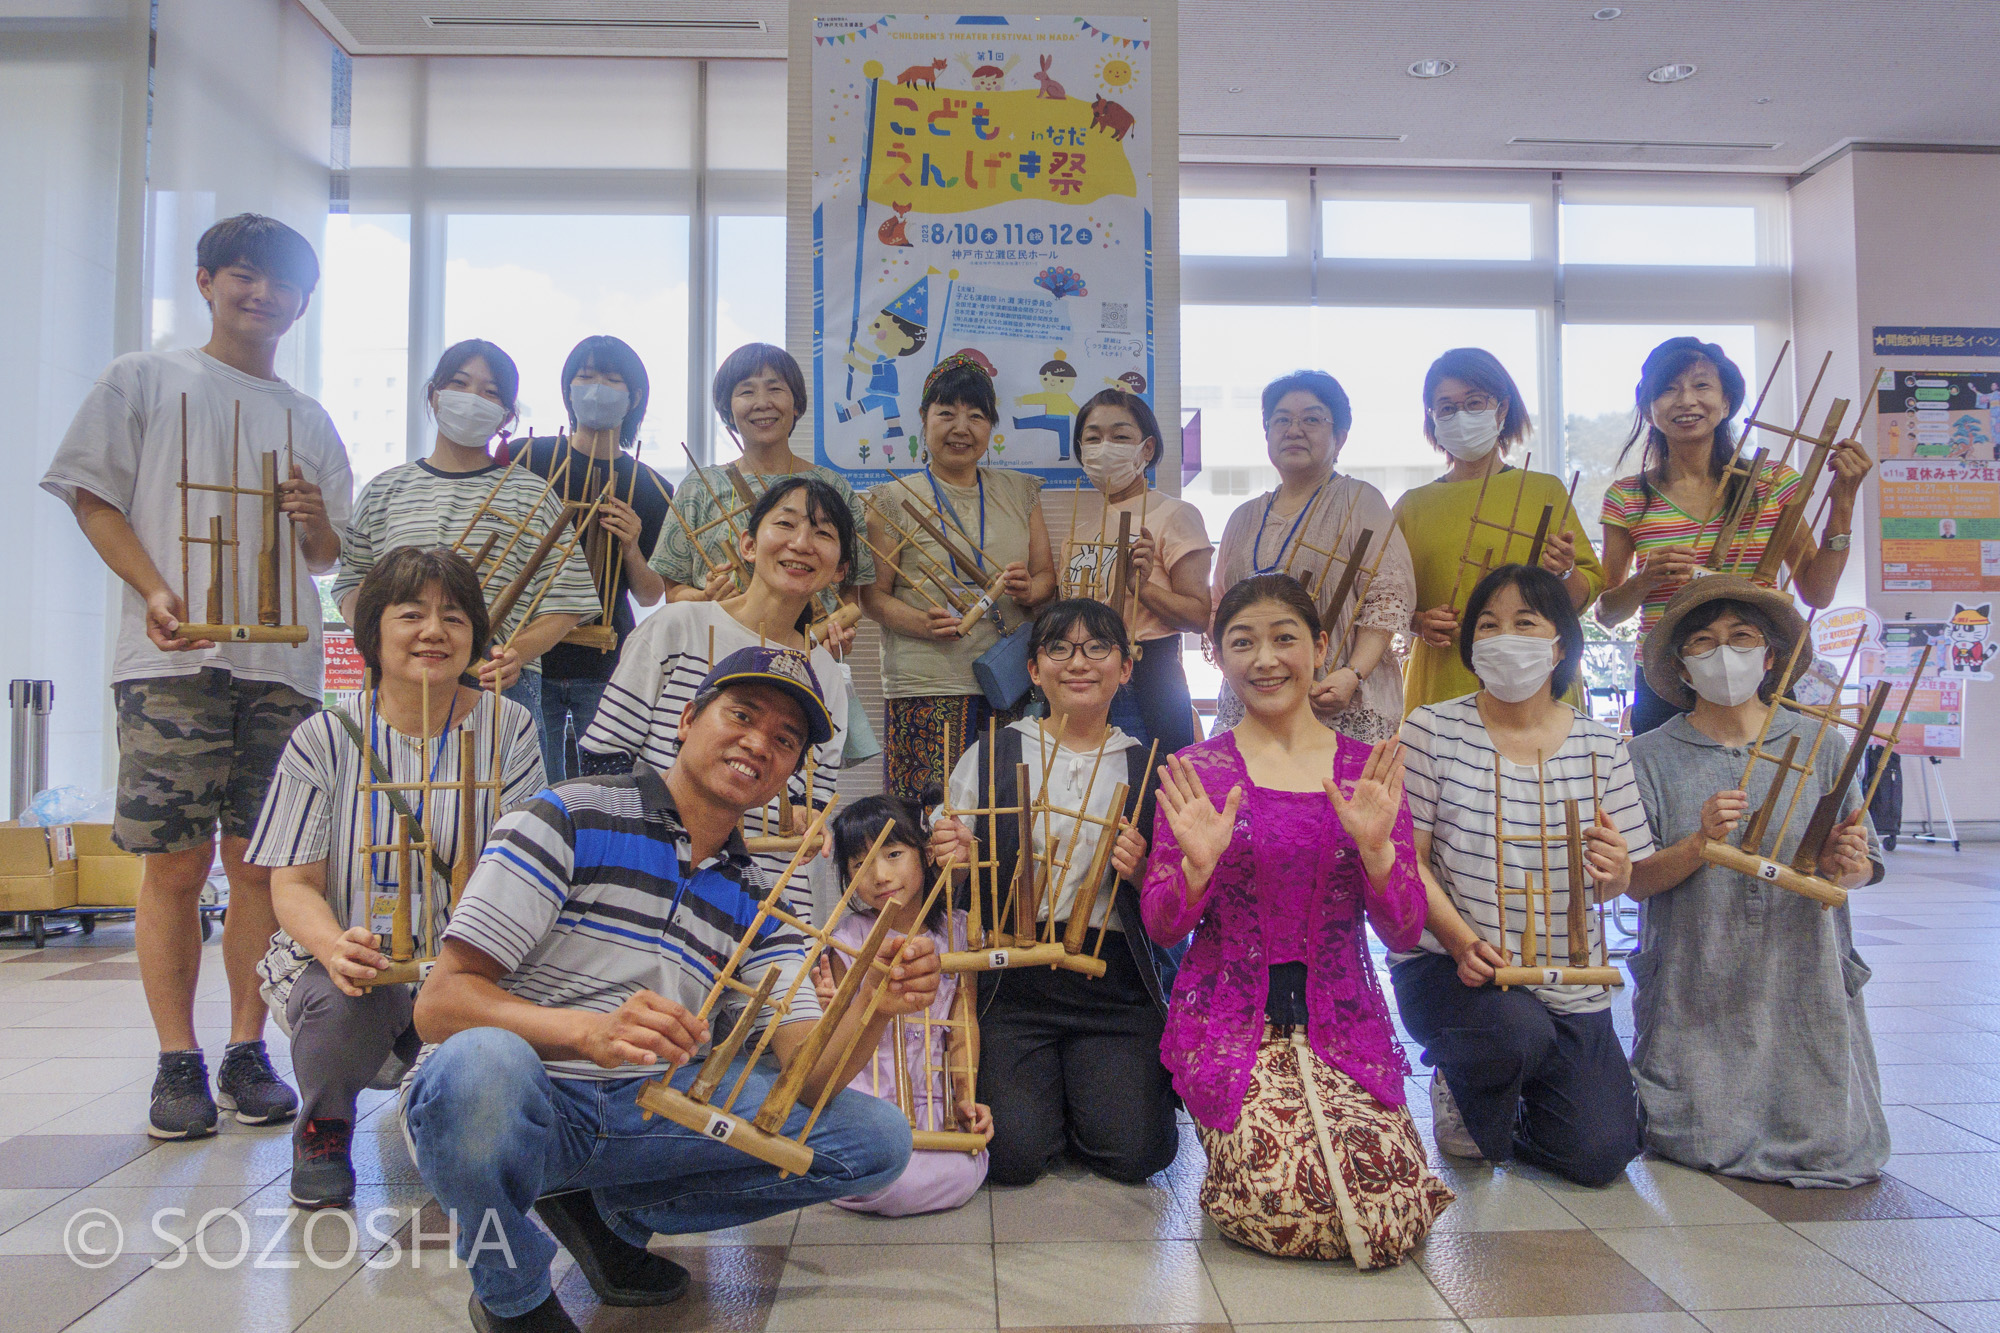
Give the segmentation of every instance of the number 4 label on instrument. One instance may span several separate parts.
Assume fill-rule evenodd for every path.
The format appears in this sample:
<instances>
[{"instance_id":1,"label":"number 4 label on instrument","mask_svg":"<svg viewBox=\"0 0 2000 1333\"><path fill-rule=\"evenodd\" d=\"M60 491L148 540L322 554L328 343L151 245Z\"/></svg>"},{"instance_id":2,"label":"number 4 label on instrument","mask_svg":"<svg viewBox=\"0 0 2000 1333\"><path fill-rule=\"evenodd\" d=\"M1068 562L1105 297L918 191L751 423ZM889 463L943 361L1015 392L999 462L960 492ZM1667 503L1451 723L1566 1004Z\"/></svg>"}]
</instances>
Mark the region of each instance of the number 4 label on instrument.
<instances>
[{"instance_id":1,"label":"number 4 label on instrument","mask_svg":"<svg viewBox=\"0 0 2000 1333\"><path fill-rule=\"evenodd\" d=\"M1781 868L1778 864L1768 860L1759 859L1757 874L1759 878L1768 882L1774 882L1778 880Z\"/></svg>"},{"instance_id":2,"label":"number 4 label on instrument","mask_svg":"<svg viewBox=\"0 0 2000 1333\"><path fill-rule=\"evenodd\" d=\"M730 1117L717 1112L711 1112L704 1130L704 1135L718 1142L727 1143L733 1135L737 1126L736 1121Z\"/></svg>"}]
</instances>

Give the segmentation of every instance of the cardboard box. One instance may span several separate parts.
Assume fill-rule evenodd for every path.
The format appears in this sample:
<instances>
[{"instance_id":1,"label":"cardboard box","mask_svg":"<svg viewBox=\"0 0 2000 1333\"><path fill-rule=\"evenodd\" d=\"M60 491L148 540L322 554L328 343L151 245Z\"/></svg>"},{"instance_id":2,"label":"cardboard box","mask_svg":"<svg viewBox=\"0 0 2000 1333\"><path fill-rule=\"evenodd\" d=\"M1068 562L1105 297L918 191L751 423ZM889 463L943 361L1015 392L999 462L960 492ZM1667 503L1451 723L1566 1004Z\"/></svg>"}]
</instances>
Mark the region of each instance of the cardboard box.
<instances>
[{"instance_id":1,"label":"cardboard box","mask_svg":"<svg viewBox=\"0 0 2000 1333\"><path fill-rule=\"evenodd\" d=\"M78 869L77 902L78 906L96 906L136 908L138 901L143 862L137 855L123 851L112 840L112 825L100 823L84 823L71 826L77 854Z\"/></svg>"},{"instance_id":2,"label":"cardboard box","mask_svg":"<svg viewBox=\"0 0 2000 1333\"><path fill-rule=\"evenodd\" d=\"M57 910L74 906L77 900L78 874L74 837L68 825L44 828L11 824L0 825L0 913Z\"/></svg>"}]
</instances>

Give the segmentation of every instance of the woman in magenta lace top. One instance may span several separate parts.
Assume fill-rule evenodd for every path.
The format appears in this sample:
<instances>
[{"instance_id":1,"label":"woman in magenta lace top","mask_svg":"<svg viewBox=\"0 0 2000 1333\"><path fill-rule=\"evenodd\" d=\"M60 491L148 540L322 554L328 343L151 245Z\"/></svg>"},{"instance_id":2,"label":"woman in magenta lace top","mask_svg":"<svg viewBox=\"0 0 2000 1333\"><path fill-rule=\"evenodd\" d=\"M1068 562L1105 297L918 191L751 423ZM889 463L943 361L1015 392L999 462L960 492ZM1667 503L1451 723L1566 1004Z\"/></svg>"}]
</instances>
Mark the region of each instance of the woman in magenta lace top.
<instances>
[{"instance_id":1,"label":"woman in magenta lace top","mask_svg":"<svg viewBox=\"0 0 2000 1333\"><path fill-rule=\"evenodd\" d=\"M1295 579L1271 574L1244 580L1222 596L1213 634L1223 672L1247 711L1238 726L1171 758L1163 776L1142 905L1146 928L1162 944L1195 934L1172 997L1161 1055L1201 1134L1210 1161L1201 1201L1224 1235L1274 1254L1353 1259L1361 1268L1398 1264L1454 1196L1427 1168L1425 1150L1405 1105L1402 1081L1408 1071L1367 953L1364 916L1393 950L1413 947L1425 917L1425 891L1416 869L1399 753L1394 741L1368 747L1318 724L1309 691L1328 645L1313 602Z\"/></svg>"}]
</instances>

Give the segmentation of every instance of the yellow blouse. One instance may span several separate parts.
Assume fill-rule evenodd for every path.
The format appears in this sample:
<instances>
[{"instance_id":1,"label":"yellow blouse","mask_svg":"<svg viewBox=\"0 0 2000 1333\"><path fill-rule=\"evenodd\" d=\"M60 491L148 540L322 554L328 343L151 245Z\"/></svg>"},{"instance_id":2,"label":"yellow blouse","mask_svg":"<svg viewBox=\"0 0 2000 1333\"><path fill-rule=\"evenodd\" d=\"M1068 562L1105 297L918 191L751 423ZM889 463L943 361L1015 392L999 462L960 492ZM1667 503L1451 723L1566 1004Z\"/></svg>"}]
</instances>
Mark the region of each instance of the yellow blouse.
<instances>
[{"instance_id":1,"label":"yellow blouse","mask_svg":"<svg viewBox=\"0 0 2000 1333\"><path fill-rule=\"evenodd\" d=\"M1604 572L1559 477L1509 466L1489 478L1482 505L1480 480L1436 481L1406 492L1395 507L1396 519L1407 542L1415 572L1417 609L1421 612L1451 602L1461 613L1479 577L1482 561L1491 567L1527 559L1543 505L1554 507L1549 532L1568 531L1576 540L1577 569L1589 584L1585 610L1603 589ZM1478 691L1481 682L1461 662L1457 644L1438 649L1416 638L1405 671L1404 712ZM1581 679L1564 698L1580 710L1584 707ZM1517 528L1523 535L1509 536L1496 527L1474 524L1475 516L1489 523ZM1474 533L1468 550L1467 531Z\"/></svg>"}]
</instances>

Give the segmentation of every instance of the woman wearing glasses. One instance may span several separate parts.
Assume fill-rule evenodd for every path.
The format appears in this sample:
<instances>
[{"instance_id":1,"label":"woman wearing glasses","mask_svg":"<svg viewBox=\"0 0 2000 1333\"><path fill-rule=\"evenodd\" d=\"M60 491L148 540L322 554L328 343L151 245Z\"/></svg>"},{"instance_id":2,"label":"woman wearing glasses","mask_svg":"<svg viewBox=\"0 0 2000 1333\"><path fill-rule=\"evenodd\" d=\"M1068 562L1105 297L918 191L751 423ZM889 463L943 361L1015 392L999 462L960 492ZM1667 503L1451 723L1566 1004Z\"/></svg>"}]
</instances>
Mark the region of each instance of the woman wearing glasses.
<instances>
[{"instance_id":1,"label":"woman wearing glasses","mask_svg":"<svg viewBox=\"0 0 2000 1333\"><path fill-rule=\"evenodd\" d=\"M1424 380L1424 435L1451 462L1443 478L1405 493L1396 506L1397 522L1407 541L1415 573L1417 608L1409 624L1415 640L1404 678L1404 712L1478 691L1481 681L1463 664L1457 644L1465 601L1486 570L1527 560L1543 506L1554 510L1539 564L1562 582L1574 608L1581 612L1603 587L1603 571L1558 476L1511 467L1506 455L1529 434L1531 423L1514 380L1497 358L1482 348L1456 348L1434 360ZM1564 700L1583 710L1581 675ZM1511 535L1501 529L1510 525L1526 535Z\"/></svg>"},{"instance_id":2,"label":"woman wearing glasses","mask_svg":"<svg viewBox=\"0 0 2000 1333\"><path fill-rule=\"evenodd\" d=\"M1407 625L1418 602L1409 548L1378 488L1334 470L1352 424L1351 402L1337 379L1323 371L1301 370L1274 380L1263 389L1262 408L1268 455L1280 478L1279 487L1240 506L1229 518L1221 538L1214 588L1215 601L1244 578L1288 572L1317 593L1316 606L1324 611L1364 530L1372 534L1352 589L1330 629L1328 662L1312 690L1314 713L1323 723L1356 740L1372 743L1393 738L1404 714L1402 673L1387 651L1393 636ZM1224 681L1217 726L1233 727L1244 718L1243 703Z\"/></svg>"}]
</instances>

